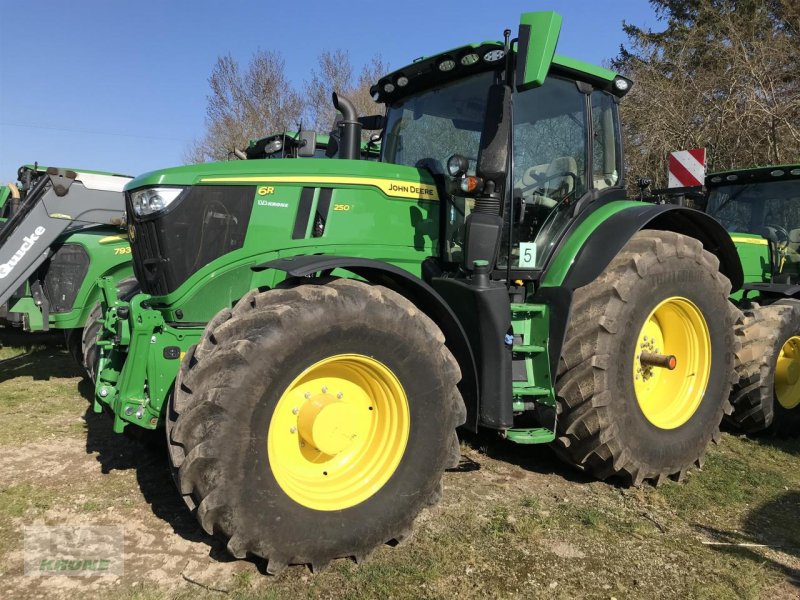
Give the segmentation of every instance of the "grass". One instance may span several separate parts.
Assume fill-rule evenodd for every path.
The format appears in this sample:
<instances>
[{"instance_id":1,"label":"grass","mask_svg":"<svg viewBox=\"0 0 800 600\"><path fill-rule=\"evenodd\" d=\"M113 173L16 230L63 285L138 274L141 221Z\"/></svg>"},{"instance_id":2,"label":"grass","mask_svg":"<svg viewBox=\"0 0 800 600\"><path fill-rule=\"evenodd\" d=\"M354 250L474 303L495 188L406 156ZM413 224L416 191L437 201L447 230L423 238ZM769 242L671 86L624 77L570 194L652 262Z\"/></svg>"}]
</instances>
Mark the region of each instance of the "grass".
<instances>
[{"instance_id":1,"label":"grass","mask_svg":"<svg viewBox=\"0 0 800 600\"><path fill-rule=\"evenodd\" d=\"M23 351L0 347L0 381L0 463L14 471L0 471L0 597L103 597L112 600L304 598L574 598L795 598L800 590L800 441L755 440L726 434L721 445L710 448L704 469L691 471L685 482L630 489L588 480L559 464L547 450L485 441L461 446L473 468L446 474L443 503L424 514L411 541L395 548L380 547L366 564L337 560L322 574L314 575L299 565L276 577L265 576L262 561L232 561L219 545L201 531L174 490L163 453L112 434L110 423L90 413L77 370L63 351L40 347ZM48 588L45 582L21 576L18 561L23 526L36 522L117 524L126 530L126 573L118 583ZM48 476L48 464L62 467ZM715 544L759 544L763 546L708 545Z\"/></svg>"}]
</instances>

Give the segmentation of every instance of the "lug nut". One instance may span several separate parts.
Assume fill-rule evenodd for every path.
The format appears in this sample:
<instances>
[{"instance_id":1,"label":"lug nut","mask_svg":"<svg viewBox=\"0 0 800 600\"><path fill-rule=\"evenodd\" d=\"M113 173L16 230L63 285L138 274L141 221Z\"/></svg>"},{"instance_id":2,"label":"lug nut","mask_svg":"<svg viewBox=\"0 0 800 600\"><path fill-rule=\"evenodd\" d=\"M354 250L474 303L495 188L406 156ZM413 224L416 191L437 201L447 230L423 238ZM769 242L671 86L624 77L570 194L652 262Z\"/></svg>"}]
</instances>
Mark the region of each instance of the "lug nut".
<instances>
[{"instance_id":1,"label":"lug nut","mask_svg":"<svg viewBox=\"0 0 800 600\"><path fill-rule=\"evenodd\" d=\"M292 409L292 413L295 415L297 415L299 412L299 408L295 407Z\"/></svg>"},{"instance_id":2,"label":"lug nut","mask_svg":"<svg viewBox=\"0 0 800 600\"><path fill-rule=\"evenodd\" d=\"M327 393L328 389L326 386L323 386L321 389L321 390L323 394Z\"/></svg>"},{"instance_id":3,"label":"lug nut","mask_svg":"<svg viewBox=\"0 0 800 600\"><path fill-rule=\"evenodd\" d=\"M311 393L309 392L305 392L304 396L307 400L308 399L311 397Z\"/></svg>"},{"instance_id":4,"label":"lug nut","mask_svg":"<svg viewBox=\"0 0 800 600\"><path fill-rule=\"evenodd\" d=\"M294 434L295 432L296 434L297 428L294 426L292 426L290 429L290 433Z\"/></svg>"},{"instance_id":5,"label":"lug nut","mask_svg":"<svg viewBox=\"0 0 800 600\"><path fill-rule=\"evenodd\" d=\"M343 397L343 393L342 392L338 392L337 395L337 399L341 399Z\"/></svg>"}]
</instances>

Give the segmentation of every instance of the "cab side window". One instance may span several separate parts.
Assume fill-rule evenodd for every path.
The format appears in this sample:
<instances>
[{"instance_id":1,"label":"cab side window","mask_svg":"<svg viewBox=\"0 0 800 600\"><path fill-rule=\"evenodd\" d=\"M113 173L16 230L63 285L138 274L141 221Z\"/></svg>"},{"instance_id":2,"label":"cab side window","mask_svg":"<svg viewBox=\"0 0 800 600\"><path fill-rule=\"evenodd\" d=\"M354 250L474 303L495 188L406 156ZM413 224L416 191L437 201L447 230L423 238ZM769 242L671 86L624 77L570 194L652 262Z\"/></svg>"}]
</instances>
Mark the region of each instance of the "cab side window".
<instances>
[{"instance_id":1,"label":"cab side window","mask_svg":"<svg viewBox=\"0 0 800 600\"><path fill-rule=\"evenodd\" d=\"M620 169L619 165L620 157L618 131L618 120L616 105L612 96L604 91L593 91L592 96L592 129L593 133L592 148L592 188L599 190L618 185L620 177Z\"/></svg>"}]
</instances>

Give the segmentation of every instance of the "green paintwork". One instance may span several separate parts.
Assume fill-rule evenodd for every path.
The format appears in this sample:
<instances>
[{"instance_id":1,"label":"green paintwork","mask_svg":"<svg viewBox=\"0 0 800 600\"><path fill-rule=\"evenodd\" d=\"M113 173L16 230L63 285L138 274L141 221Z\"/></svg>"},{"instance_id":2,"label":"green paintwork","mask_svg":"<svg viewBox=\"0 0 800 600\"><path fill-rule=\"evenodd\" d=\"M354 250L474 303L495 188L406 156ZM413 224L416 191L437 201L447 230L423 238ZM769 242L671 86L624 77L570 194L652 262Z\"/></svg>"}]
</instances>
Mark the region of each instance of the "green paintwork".
<instances>
[{"instance_id":1,"label":"green paintwork","mask_svg":"<svg viewBox=\"0 0 800 600\"><path fill-rule=\"evenodd\" d=\"M527 54L524 58L524 64L522 81L517 81L518 87L539 86L543 84L549 72L554 56L562 24L562 17L551 11L522 13L520 20L520 35L525 31L529 32L529 39L527 49Z\"/></svg>"},{"instance_id":2,"label":"green paintwork","mask_svg":"<svg viewBox=\"0 0 800 600\"><path fill-rule=\"evenodd\" d=\"M641 202L633 201L615 201L604 205L593 211L572 233L559 253L553 259L541 283L541 287L553 287L561 285L568 272L591 233L604 221L614 215L626 209L642 206Z\"/></svg>"},{"instance_id":3,"label":"green paintwork","mask_svg":"<svg viewBox=\"0 0 800 600\"><path fill-rule=\"evenodd\" d=\"M140 175L131 180L125 187L126 192L142 187L162 185L191 185L200 184L205 177L263 177L266 182L268 176L325 176L382 177L401 181L418 182L433 184L433 179L427 171L399 165L361 161L330 160L316 161L312 169L303 161L295 161L288 159L265 161L233 161L218 163L206 163L169 168ZM252 181L229 182L233 185L255 185Z\"/></svg>"},{"instance_id":4,"label":"green paintwork","mask_svg":"<svg viewBox=\"0 0 800 600\"><path fill-rule=\"evenodd\" d=\"M559 55L555 55L553 59L553 64L557 66L590 76L590 77L609 82L613 81L619 75L615 72L605 68L575 59Z\"/></svg>"},{"instance_id":5,"label":"green paintwork","mask_svg":"<svg viewBox=\"0 0 800 600\"><path fill-rule=\"evenodd\" d=\"M529 429L510 429L505 432L506 438L513 442L524 445L552 443L555 439L555 431L545 428L533 428Z\"/></svg>"},{"instance_id":6,"label":"green paintwork","mask_svg":"<svg viewBox=\"0 0 800 600\"><path fill-rule=\"evenodd\" d=\"M515 356L524 360L527 379L523 381L514 381L512 389L515 400L524 402L527 397L535 397L536 401L551 406L555 406L555 397L547 350L549 334L549 306L542 304L516 303L511 305L511 316L512 328L515 338L523 340L521 344L514 344L512 349Z\"/></svg>"},{"instance_id":7,"label":"green paintwork","mask_svg":"<svg viewBox=\"0 0 800 600\"><path fill-rule=\"evenodd\" d=\"M743 269L745 283L760 282L764 282L769 280L771 272L769 253L769 246L766 242L766 239L758 235L743 233L732 233L731 236L737 250ZM741 297L741 291L737 292Z\"/></svg>"},{"instance_id":8,"label":"green paintwork","mask_svg":"<svg viewBox=\"0 0 800 600\"><path fill-rule=\"evenodd\" d=\"M8 312L18 313L22 313L26 315L26 328L30 331L40 331L44 328L42 312L31 296L25 296L16 301L10 308Z\"/></svg>"}]
</instances>

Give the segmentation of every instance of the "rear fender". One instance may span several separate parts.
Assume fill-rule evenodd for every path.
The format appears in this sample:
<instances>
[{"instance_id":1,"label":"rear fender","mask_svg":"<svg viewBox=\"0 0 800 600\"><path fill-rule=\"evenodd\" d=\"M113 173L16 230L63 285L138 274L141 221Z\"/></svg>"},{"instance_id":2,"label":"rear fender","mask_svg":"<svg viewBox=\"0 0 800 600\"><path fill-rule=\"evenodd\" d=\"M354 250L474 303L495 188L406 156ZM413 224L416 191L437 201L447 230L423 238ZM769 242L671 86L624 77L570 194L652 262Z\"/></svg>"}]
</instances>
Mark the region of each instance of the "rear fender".
<instances>
[{"instance_id":1,"label":"rear fender","mask_svg":"<svg viewBox=\"0 0 800 600\"><path fill-rule=\"evenodd\" d=\"M645 229L676 232L699 240L705 249L718 257L720 264L719 269L731 282L733 293L743 286L743 271L736 248L728 232L714 219L706 214L696 210L674 205L634 204L630 202L629 207L612 214L593 229L571 258L571 266L563 278L548 276L547 272L543 273L542 284L536 294L553 307L551 329L559 335L551 335L548 345L552 373L556 373L570 316L572 293L576 289L591 283L601 274L634 234ZM580 223L576 223L575 230L569 235L580 234Z\"/></svg>"},{"instance_id":2,"label":"rear fender","mask_svg":"<svg viewBox=\"0 0 800 600\"><path fill-rule=\"evenodd\" d=\"M671 231L698 239L706 250L717 256L720 262L720 270L731 282L733 292L739 290L743 283L743 272L736 248L729 234L718 221L706 214L696 210L673 205L660 205L644 204L615 213L598 225L591 233L573 258L572 265L561 285L573 290L588 284L599 276L636 232L646 229Z\"/></svg>"}]
</instances>

